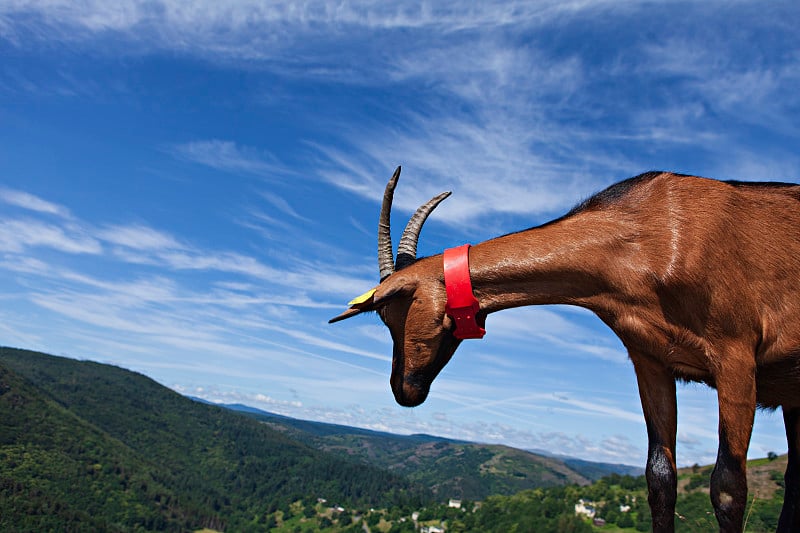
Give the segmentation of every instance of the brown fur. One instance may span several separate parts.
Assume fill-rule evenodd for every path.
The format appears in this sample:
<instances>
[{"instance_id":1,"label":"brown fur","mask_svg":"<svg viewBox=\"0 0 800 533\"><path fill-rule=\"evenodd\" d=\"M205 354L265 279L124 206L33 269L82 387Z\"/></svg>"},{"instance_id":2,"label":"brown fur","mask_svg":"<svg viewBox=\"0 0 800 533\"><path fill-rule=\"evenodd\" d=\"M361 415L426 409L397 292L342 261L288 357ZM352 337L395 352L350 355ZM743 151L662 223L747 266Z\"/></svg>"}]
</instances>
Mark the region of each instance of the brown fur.
<instances>
[{"instance_id":1,"label":"brown fur","mask_svg":"<svg viewBox=\"0 0 800 533\"><path fill-rule=\"evenodd\" d=\"M747 493L745 463L756 406L783 408L790 448L786 487L800 485L800 302L800 186L785 184L744 184L666 173L648 173L617 184L588 200L563 217L542 226L479 243L470 250L470 269L482 323L488 313L523 305L570 304L590 309L618 335L627 349L637 375L649 442L647 473L654 531L673 531L675 487L676 379L705 382L718 390L720 444L717 465L712 475L711 496L721 531L741 531ZM376 310L391 332L394 346L391 386L397 402L410 407L423 402L434 379L461 343L452 336L453 323L444 311L446 301L441 255L422 259L392 274L377 287L374 298L354 311ZM800 489L788 489L778 531L800 531Z\"/></svg>"}]
</instances>

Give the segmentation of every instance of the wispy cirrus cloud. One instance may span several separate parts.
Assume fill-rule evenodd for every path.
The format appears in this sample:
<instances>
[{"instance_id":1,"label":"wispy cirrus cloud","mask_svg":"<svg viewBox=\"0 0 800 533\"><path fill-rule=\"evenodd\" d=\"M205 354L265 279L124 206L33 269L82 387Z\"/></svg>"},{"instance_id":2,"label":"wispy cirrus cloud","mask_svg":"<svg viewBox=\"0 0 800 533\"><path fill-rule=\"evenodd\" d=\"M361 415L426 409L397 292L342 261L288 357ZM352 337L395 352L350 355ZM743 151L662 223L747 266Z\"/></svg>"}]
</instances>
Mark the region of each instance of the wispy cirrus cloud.
<instances>
[{"instance_id":1,"label":"wispy cirrus cloud","mask_svg":"<svg viewBox=\"0 0 800 533\"><path fill-rule=\"evenodd\" d=\"M0 199L39 215L20 217L9 215L0 218L0 249L6 253L21 254L34 248L47 249L70 254L89 254L117 262L166 268L173 271L204 272L213 271L268 283L281 288L283 292L300 290L304 293L318 293L350 295L362 290L373 280L332 271L323 264L312 261L296 260L285 266L269 265L254 256L228 250L211 250L184 243L169 233L140 223L95 226L74 216L58 205L26 193L8 190ZM292 298L283 297L288 304L306 301L308 305L317 305L295 293ZM285 203L279 205L282 210L292 209ZM52 220L43 217L53 214L58 215ZM280 198L274 197L272 203L277 203Z\"/></svg>"},{"instance_id":2,"label":"wispy cirrus cloud","mask_svg":"<svg viewBox=\"0 0 800 533\"><path fill-rule=\"evenodd\" d=\"M144 251L161 250L179 250L185 248L174 237L168 234L147 226L139 224L121 225L110 226L100 230L97 233L97 237L110 244L120 246L131 249Z\"/></svg>"},{"instance_id":3,"label":"wispy cirrus cloud","mask_svg":"<svg viewBox=\"0 0 800 533\"><path fill-rule=\"evenodd\" d=\"M176 157L189 161L208 166L215 169L236 174L245 174L268 177L276 173L287 173L287 168L279 162L275 156L265 151L239 145L231 141L213 139L211 140L199 140L176 145L170 148L169 152Z\"/></svg>"},{"instance_id":4,"label":"wispy cirrus cloud","mask_svg":"<svg viewBox=\"0 0 800 533\"><path fill-rule=\"evenodd\" d=\"M619 342L608 337L598 336L597 330L585 326L576 320L576 315L557 311L551 307L527 307L489 317L487 327L500 338L511 343L535 340L547 343L548 349L556 348L566 357L590 357L616 363L627 363L627 354ZM596 322L592 320L593 325L597 326Z\"/></svg>"},{"instance_id":5,"label":"wispy cirrus cloud","mask_svg":"<svg viewBox=\"0 0 800 533\"><path fill-rule=\"evenodd\" d=\"M286 199L276 194L268 192L262 192L261 197L265 199L279 214L286 215L293 219L305 222L311 222L308 218L301 215L294 209Z\"/></svg>"},{"instance_id":6,"label":"wispy cirrus cloud","mask_svg":"<svg viewBox=\"0 0 800 533\"><path fill-rule=\"evenodd\" d=\"M392 4L372 0L345 4L324 0L315 0L301 4L280 0L266 4L253 0L238 0L221 4L205 0L193 3L191 7L171 0L150 1L140 0L127 0L111 5L98 0L76 3L65 0L30 1L19 0L4 4L0 11L6 38L14 37L25 30L41 38L46 38L37 23L62 29L49 37L85 41L101 33L116 32L155 46L186 49L188 36L194 36L193 47L231 56L262 57L270 54L270 45L281 44L277 37L294 36L299 40L322 24L337 39L347 39L349 30L356 28L378 31L397 29L415 29L450 33L478 29L494 29L519 24L545 24L561 15L589 7L611 5L616 3L575 1L569 2L546 1L538 3L489 1L473 6L454 6L446 2L415 2ZM265 28L281 30L276 37L263 37L247 46L246 42ZM25 21L23 17L39 17L37 21Z\"/></svg>"},{"instance_id":7,"label":"wispy cirrus cloud","mask_svg":"<svg viewBox=\"0 0 800 533\"><path fill-rule=\"evenodd\" d=\"M41 213L53 215L67 219L71 217L69 210L65 207L43 199L39 197L23 191L0 187L0 202L28 210Z\"/></svg>"},{"instance_id":8,"label":"wispy cirrus cloud","mask_svg":"<svg viewBox=\"0 0 800 533\"><path fill-rule=\"evenodd\" d=\"M10 252L20 252L28 248L43 247L73 254L99 254L103 250L99 241L86 233L80 227L73 225L62 227L54 224L36 220L26 219L11 220L0 220L0 249Z\"/></svg>"},{"instance_id":9,"label":"wispy cirrus cloud","mask_svg":"<svg viewBox=\"0 0 800 533\"><path fill-rule=\"evenodd\" d=\"M745 2L707 17L711 8L698 3L687 8L694 14L671 39L655 40L631 32L629 45L613 52L602 45L623 27L639 27L643 16L655 7L645 2L487 2L475 7L455 9L445 2L390 4L367 2L343 5L323 0L305 3L273 2L268 6L248 0L219 5L202 2L190 8L169 1L151 2L128 0L114 10L95 2L76 4L63 1L14 3L2 10L8 28L58 24L83 30L66 32L61 38L90 42L113 32L148 49L179 51L212 60L216 57L237 58L284 76L341 84L411 88L424 94L422 110L390 96L381 107L390 115L390 123L366 122L341 128L338 115L321 124L327 131L341 129L341 140L329 145L310 140L321 157L313 173L346 190L377 200L386 170L398 163L409 163L408 180L413 193L398 199L398 207L409 211L440 190L455 189L458 200L443 204L442 220L455 225L475 216L500 231L506 229L497 216L540 217L557 214L612 181L655 168L710 174L734 166L755 168L755 155L740 149L736 165L725 158L692 169L692 159L670 163L675 146L704 155L718 151L723 143L740 143L737 132L719 122L716 111L724 109L762 125L767 115L792 131L795 122L783 119L798 101L789 89L798 78L791 60L767 68L746 66L741 45L731 40L728 21L743 12L768 29L792 9L781 3L772 17ZM287 170L269 151L214 138L175 145L170 149L175 156L228 172L265 176ZM597 47L592 53L573 47L572 33L591 26ZM760 163L767 167L795 164L796 155L778 152ZM348 58L350 48L359 49L359 62L334 61L332 56ZM397 39L393 32L411 32L411 38ZM700 29L692 21L710 21ZM21 12L32 19L21 25Z\"/></svg>"},{"instance_id":10,"label":"wispy cirrus cloud","mask_svg":"<svg viewBox=\"0 0 800 533\"><path fill-rule=\"evenodd\" d=\"M272 338L269 344L282 352L295 351L301 355L298 359L321 357L314 353L321 349L384 362L388 362L388 356L342 343L332 335L311 334L305 329L307 322L295 309L330 309L329 296L340 292L349 296L372 282L327 269L313 260L292 260L285 265L267 264L257 257L238 252L205 248L178 238L170 233L142 223L120 224L89 223L75 216L50 220L54 204L40 198L35 202L19 193L25 205L34 205L33 215L22 218L8 217L0 221L0 247L3 253L0 269L15 274L26 290L12 296L73 324L67 336L89 337L92 329L106 332L99 335L140 345L156 345L207 354L225 353L232 346L263 344L262 337ZM71 259L61 264L55 254L92 254L91 266ZM257 354L259 350L237 348L237 353ZM8 334L12 338L31 338L31 334Z\"/></svg>"}]
</instances>

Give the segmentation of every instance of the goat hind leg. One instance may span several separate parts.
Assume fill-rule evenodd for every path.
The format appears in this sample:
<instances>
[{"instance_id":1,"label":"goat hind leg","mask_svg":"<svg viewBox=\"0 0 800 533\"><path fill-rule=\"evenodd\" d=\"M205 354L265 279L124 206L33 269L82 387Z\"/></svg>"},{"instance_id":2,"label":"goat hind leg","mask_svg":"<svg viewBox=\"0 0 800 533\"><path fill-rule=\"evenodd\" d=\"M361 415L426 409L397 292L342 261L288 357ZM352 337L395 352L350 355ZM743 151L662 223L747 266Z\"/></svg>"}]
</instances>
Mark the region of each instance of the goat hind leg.
<instances>
[{"instance_id":1,"label":"goat hind leg","mask_svg":"<svg viewBox=\"0 0 800 533\"><path fill-rule=\"evenodd\" d=\"M746 458L752 431L756 401L754 364L752 370L745 365L738 365L738 371L734 374L730 372L716 376L719 406L719 447L716 465L711 476L711 499L721 532L741 532L743 527L744 513L747 501Z\"/></svg>"},{"instance_id":2,"label":"goat hind leg","mask_svg":"<svg viewBox=\"0 0 800 533\"><path fill-rule=\"evenodd\" d=\"M800 407L788 408L784 406L783 410L788 446L788 464L784 478L785 482L785 488L784 503L780 516L777 531L779 533L786 533L800 531Z\"/></svg>"}]
</instances>

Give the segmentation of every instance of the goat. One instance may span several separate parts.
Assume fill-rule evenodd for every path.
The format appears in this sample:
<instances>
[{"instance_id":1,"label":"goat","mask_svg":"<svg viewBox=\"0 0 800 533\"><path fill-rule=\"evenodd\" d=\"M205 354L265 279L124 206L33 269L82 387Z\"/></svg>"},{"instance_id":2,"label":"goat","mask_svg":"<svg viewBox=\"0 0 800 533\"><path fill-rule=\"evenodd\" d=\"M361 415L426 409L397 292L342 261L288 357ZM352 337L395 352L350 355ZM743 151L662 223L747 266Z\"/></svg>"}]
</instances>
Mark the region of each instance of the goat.
<instances>
[{"instance_id":1,"label":"goat","mask_svg":"<svg viewBox=\"0 0 800 533\"><path fill-rule=\"evenodd\" d=\"M413 407L425 401L432 382L453 355L463 338L481 337L488 313L524 305L571 304L592 310L622 341L634 366L648 436L647 483L654 532L674 532L676 492L676 381L704 382L718 391L719 445L716 464L711 476L711 500L721 532L741 532L747 496L746 459L756 407L782 409L788 442L785 498L778 526L779 532L800 531L800 297L800 184L729 182L665 172L650 172L617 183L578 205L564 216L540 226L425 258L415 258L420 230L429 214L449 193L437 196L414 213L399 245L397 263L393 263L389 221L393 194L400 172L399 166L386 188L379 223L380 285L353 301L345 312L329 321L334 322L368 311L376 311L391 333L394 347L390 384L397 403ZM453 256L466 276L460 302L453 311Z\"/></svg>"}]
</instances>

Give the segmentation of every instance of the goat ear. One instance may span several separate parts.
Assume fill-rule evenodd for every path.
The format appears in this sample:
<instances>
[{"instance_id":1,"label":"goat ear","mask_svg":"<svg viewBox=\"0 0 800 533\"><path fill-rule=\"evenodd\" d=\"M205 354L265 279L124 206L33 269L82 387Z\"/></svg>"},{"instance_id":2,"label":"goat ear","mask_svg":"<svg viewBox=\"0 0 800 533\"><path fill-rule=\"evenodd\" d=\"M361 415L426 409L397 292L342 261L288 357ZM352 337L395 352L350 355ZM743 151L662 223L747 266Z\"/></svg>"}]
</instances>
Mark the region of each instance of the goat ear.
<instances>
[{"instance_id":1,"label":"goat ear","mask_svg":"<svg viewBox=\"0 0 800 533\"><path fill-rule=\"evenodd\" d=\"M374 309L374 296L377 288L374 288L348 302L349 309L337 316L329 320L329 323L334 323L367 311Z\"/></svg>"},{"instance_id":2,"label":"goat ear","mask_svg":"<svg viewBox=\"0 0 800 533\"><path fill-rule=\"evenodd\" d=\"M343 320L370 310L371 309L361 308L352 307L347 310L339 315L330 319L329 319L328 323L331 324Z\"/></svg>"},{"instance_id":3,"label":"goat ear","mask_svg":"<svg viewBox=\"0 0 800 533\"><path fill-rule=\"evenodd\" d=\"M396 280L388 281L378 286L355 298L349 302L349 309L337 316L329 320L329 323L334 323L365 312L371 311L387 303L387 301L396 295L410 290L414 286L406 279L399 276Z\"/></svg>"}]
</instances>

